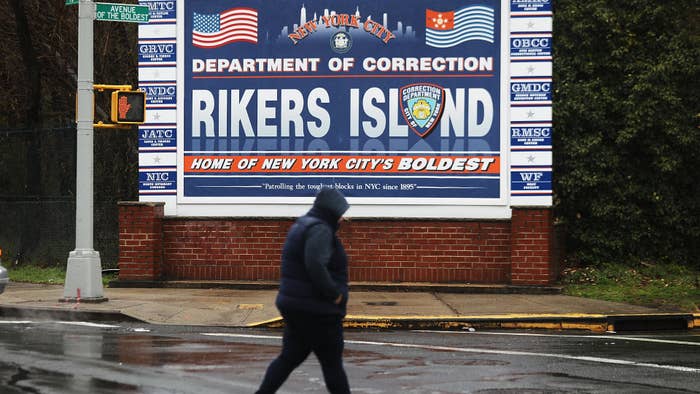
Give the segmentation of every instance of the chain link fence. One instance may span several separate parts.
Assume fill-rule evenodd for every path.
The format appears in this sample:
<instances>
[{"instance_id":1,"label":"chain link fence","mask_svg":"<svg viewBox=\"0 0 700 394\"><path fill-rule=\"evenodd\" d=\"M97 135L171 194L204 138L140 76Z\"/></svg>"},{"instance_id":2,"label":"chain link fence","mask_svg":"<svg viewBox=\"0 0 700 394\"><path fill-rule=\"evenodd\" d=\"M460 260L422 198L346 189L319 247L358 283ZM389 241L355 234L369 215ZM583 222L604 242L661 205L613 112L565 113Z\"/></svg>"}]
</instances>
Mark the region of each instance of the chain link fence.
<instances>
[{"instance_id":1,"label":"chain link fence","mask_svg":"<svg viewBox=\"0 0 700 394\"><path fill-rule=\"evenodd\" d=\"M75 248L75 208L76 128L0 130L0 247L3 251L4 264L33 264L45 266L66 266L69 252ZM137 199L137 140L136 131L108 132L95 129L94 192L94 249L100 252L103 268L116 267L118 258L118 220L117 201Z\"/></svg>"}]
</instances>

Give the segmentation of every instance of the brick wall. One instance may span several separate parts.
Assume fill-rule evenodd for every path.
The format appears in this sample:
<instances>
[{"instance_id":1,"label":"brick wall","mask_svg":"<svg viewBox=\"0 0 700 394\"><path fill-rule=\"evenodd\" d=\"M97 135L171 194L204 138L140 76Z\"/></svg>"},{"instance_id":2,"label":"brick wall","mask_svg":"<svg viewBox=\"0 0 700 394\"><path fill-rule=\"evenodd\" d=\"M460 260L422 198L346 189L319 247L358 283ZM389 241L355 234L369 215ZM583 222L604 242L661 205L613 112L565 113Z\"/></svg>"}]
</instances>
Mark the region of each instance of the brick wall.
<instances>
[{"instance_id":1,"label":"brick wall","mask_svg":"<svg viewBox=\"0 0 700 394\"><path fill-rule=\"evenodd\" d=\"M450 282L471 283L503 283L508 281L510 235L508 222L430 221L410 221L354 220L344 225L339 234L348 252L350 259L350 280L355 281L423 282L446 283Z\"/></svg>"},{"instance_id":2,"label":"brick wall","mask_svg":"<svg viewBox=\"0 0 700 394\"><path fill-rule=\"evenodd\" d=\"M165 277L172 280L191 279L200 280L204 279L217 280L270 280L277 279L279 275L279 259L281 249L288 227L292 224L292 220L243 220L166 218L163 225L164 241Z\"/></svg>"},{"instance_id":3,"label":"brick wall","mask_svg":"<svg viewBox=\"0 0 700 394\"><path fill-rule=\"evenodd\" d=\"M551 209L525 208L513 209L512 217L511 256L511 283L516 284L548 284L555 277L552 255L552 222Z\"/></svg>"},{"instance_id":4,"label":"brick wall","mask_svg":"<svg viewBox=\"0 0 700 394\"><path fill-rule=\"evenodd\" d=\"M355 219L342 225L339 233L350 259L350 281L520 284L548 284L553 276L550 270L551 211L547 209L513 209L513 221L417 220L377 220ZM148 203L133 203L120 206L120 244L120 280L277 280L279 276L279 258L286 233L294 219L188 218L162 216L162 206L152 206ZM159 239L156 222L161 222ZM143 216L136 213L137 209L144 209ZM121 221L134 221L128 225ZM133 232L143 231L142 236Z\"/></svg>"},{"instance_id":5,"label":"brick wall","mask_svg":"<svg viewBox=\"0 0 700 394\"><path fill-rule=\"evenodd\" d=\"M163 235L162 226L164 211L164 203L151 203L119 202L119 265L120 271L119 280L157 280L162 278L163 270Z\"/></svg>"}]
</instances>

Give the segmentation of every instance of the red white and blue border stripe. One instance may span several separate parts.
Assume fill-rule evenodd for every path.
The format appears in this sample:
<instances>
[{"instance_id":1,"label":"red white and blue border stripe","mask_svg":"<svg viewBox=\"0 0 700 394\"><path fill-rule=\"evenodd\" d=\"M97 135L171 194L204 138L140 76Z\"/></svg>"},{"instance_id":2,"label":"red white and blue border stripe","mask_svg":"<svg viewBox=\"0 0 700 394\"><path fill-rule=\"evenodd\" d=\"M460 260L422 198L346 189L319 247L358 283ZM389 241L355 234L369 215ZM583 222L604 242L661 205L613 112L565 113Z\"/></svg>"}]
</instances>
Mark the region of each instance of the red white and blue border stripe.
<instances>
[{"instance_id":1,"label":"red white and blue border stripe","mask_svg":"<svg viewBox=\"0 0 700 394\"><path fill-rule=\"evenodd\" d=\"M149 8L149 23L140 25L138 47L139 58L138 65L139 88L146 92L146 122L139 127L139 200L144 201L165 201L165 214L174 214L176 210L177 178L177 44L177 0L142 0L138 3Z\"/></svg>"},{"instance_id":2,"label":"red white and blue border stripe","mask_svg":"<svg viewBox=\"0 0 700 394\"><path fill-rule=\"evenodd\" d=\"M510 108L510 206L552 206L552 152L552 96L554 92L554 82L552 78L552 0L510 0Z\"/></svg>"}]
</instances>

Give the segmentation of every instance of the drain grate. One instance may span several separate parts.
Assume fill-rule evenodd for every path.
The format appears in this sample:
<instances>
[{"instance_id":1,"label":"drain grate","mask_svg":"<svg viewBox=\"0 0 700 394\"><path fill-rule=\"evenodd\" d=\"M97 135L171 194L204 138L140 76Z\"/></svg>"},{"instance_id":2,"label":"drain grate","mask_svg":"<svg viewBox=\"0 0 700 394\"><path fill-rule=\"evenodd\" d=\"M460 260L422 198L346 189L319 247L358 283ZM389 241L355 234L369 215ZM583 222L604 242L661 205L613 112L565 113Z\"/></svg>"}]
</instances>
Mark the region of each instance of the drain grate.
<instances>
[{"instance_id":1,"label":"drain grate","mask_svg":"<svg viewBox=\"0 0 700 394\"><path fill-rule=\"evenodd\" d=\"M396 306L398 303L394 301L378 301L376 302L364 302L366 305L371 306Z\"/></svg>"}]
</instances>

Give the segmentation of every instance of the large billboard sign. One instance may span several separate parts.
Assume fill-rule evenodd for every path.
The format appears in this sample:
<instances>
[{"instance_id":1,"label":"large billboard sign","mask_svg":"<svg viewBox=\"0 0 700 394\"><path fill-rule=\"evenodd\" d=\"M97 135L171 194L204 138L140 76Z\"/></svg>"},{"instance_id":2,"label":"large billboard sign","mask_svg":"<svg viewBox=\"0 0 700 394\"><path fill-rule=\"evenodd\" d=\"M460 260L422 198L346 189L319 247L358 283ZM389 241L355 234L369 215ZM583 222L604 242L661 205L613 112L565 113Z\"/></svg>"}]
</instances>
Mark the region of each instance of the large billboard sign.
<instances>
[{"instance_id":1,"label":"large billboard sign","mask_svg":"<svg viewBox=\"0 0 700 394\"><path fill-rule=\"evenodd\" d=\"M248 216L297 215L319 188L326 186L340 188L351 201L353 216L414 217L508 218L513 196L524 204L551 205L551 5L548 0L420 1L416 0L356 1L311 0L276 2L257 0L182 0L174 1L140 1L151 9L150 22L139 30L140 87L147 92L150 120L140 128L140 180L141 200L166 200L166 213L181 215ZM513 25L545 29L514 35ZM549 63L549 75L536 75L542 63Z\"/></svg>"}]
</instances>

